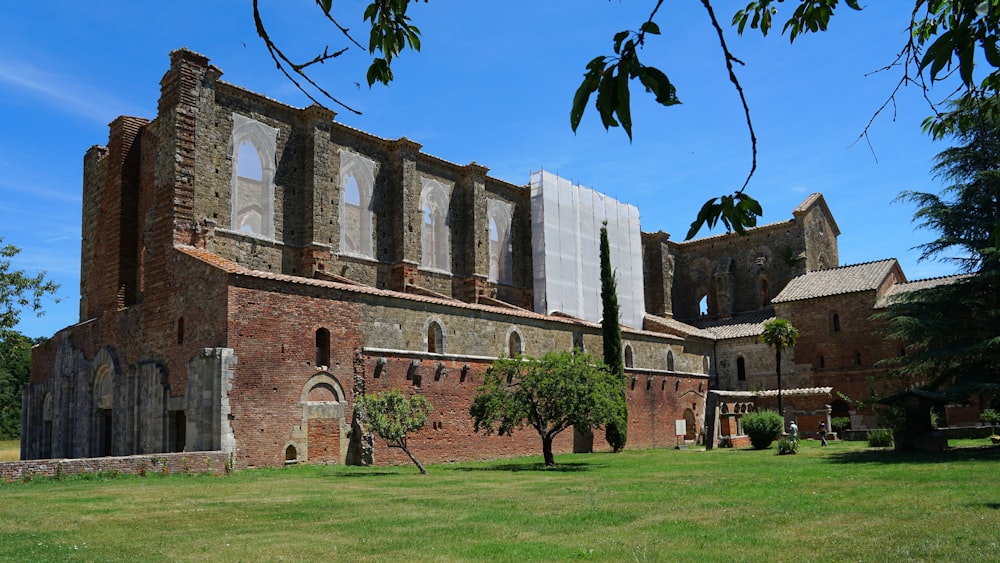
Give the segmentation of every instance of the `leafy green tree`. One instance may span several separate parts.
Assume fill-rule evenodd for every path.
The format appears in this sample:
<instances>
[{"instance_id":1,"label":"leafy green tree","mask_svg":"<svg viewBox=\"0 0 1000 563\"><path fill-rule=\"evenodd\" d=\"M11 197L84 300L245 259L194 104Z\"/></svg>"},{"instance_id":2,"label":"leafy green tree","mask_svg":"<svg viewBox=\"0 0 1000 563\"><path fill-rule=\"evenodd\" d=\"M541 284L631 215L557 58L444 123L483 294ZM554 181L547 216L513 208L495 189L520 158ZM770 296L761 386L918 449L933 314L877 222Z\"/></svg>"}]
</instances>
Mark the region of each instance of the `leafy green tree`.
<instances>
[{"instance_id":1,"label":"leafy green tree","mask_svg":"<svg viewBox=\"0 0 1000 563\"><path fill-rule=\"evenodd\" d=\"M45 279L45 272L41 272L34 276L30 276L22 270L12 270L11 259L19 253L20 249L12 245L3 245L3 239L0 237L0 340L5 340L18 334L13 330L20 318L21 310L30 309L39 315L43 314L42 301L46 296L54 295L59 286L52 281Z\"/></svg>"},{"instance_id":2,"label":"leafy green tree","mask_svg":"<svg viewBox=\"0 0 1000 563\"><path fill-rule=\"evenodd\" d=\"M361 411L363 419L369 430L384 440L388 446L402 449L414 463L422 474L428 473L411 452L407 444L408 435L423 428L433 407L424 396L417 394L408 397L396 388L374 395L362 395L356 399L356 408Z\"/></svg>"},{"instance_id":3,"label":"leafy green tree","mask_svg":"<svg viewBox=\"0 0 1000 563\"><path fill-rule=\"evenodd\" d=\"M534 429L542 439L542 448L545 465L550 467L555 465L552 449L553 438L571 426L581 432L607 424L615 415L618 404L617 395L620 385L618 377L608 372L591 355L580 352L548 352L539 360L528 358L501 358L494 362L485 374L483 383L477 390L469 410L476 432L483 431L487 434L511 435L514 430L528 426Z\"/></svg>"},{"instance_id":4,"label":"leafy green tree","mask_svg":"<svg viewBox=\"0 0 1000 563\"><path fill-rule=\"evenodd\" d=\"M937 238L920 246L923 259L939 259L955 262L969 275L954 282L908 293L897 299L875 318L888 322L888 336L905 344L907 354L884 361L881 365L889 367L887 374L898 389L915 385L926 390L942 391L957 399L971 395L996 396L1000 391L1000 372L995 359L1000 356L1000 102L996 97L980 98L966 96L955 102L950 111L924 124L936 139L951 138L956 144L938 154L933 172L949 185L939 194L904 192L899 198L917 204L915 220L920 227L937 232Z\"/></svg>"},{"instance_id":5,"label":"leafy green tree","mask_svg":"<svg viewBox=\"0 0 1000 563\"><path fill-rule=\"evenodd\" d=\"M21 386L29 382L30 374L30 352L32 344L39 343L40 339L34 341L15 331L11 331L0 342L0 439L14 439L20 437L21 421Z\"/></svg>"},{"instance_id":6,"label":"leafy green tree","mask_svg":"<svg viewBox=\"0 0 1000 563\"><path fill-rule=\"evenodd\" d=\"M764 330L760 337L761 341L767 344L775 349L776 359L776 368L778 399L778 413L783 417L782 396L781 363L782 353L783 349L793 347L795 344L799 335L798 330L786 319L777 318L764 323Z\"/></svg>"},{"instance_id":7,"label":"leafy green tree","mask_svg":"<svg viewBox=\"0 0 1000 563\"><path fill-rule=\"evenodd\" d=\"M605 438L615 453L623 450L627 441L628 410L625 389L623 352L619 310L615 276L611 266L609 239L605 220L600 232L601 293L603 312L601 324L602 328L604 362L610 373L618 377L621 389L617 394L619 402L615 415L605 426Z\"/></svg>"},{"instance_id":8,"label":"leafy green tree","mask_svg":"<svg viewBox=\"0 0 1000 563\"><path fill-rule=\"evenodd\" d=\"M902 72L897 86L877 114L890 105L900 88L914 83L926 93L934 83L956 76L962 86L943 97L950 100L962 91L978 95L994 95L1000 88L1000 50L997 43L1000 26L1000 3L996 0L910 0L899 5L910 13L910 33L887 70ZM332 32L344 46L331 52L329 46L309 61L293 62L270 37L256 1L252 2L255 27L278 69L313 101L319 103L307 87L351 112L361 113L324 90L309 74L316 66L338 58L355 47L372 58L367 74L368 85L387 84L393 80L392 63L407 49L419 52L421 32L410 17L409 8L421 0L374 0L367 5L363 13L368 39L365 47L341 21L347 17L335 12L332 0L315 0L320 17L330 22ZM677 88L660 68L639 60L644 46L661 33L658 21L669 21L671 15L663 0L650 0L650 15L634 29L622 30L612 36L612 53L590 58L571 103L570 124L575 132L592 97L604 128L621 126L631 140L632 127L630 86L634 80L661 105L668 107L680 104ZM711 0L700 0L720 44L720 64L724 64L744 110L751 150L751 165L743 186L733 193L708 200L701 209L686 236L691 239L705 224L711 228L720 221L729 229L741 233L754 225L762 211L758 202L744 192L757 167L757 141L750 110L735 68L745 63L730 51L724 27L717 17ZM732 16L731 23L738 35L754 29L765 35L780 24L779 6L792 10L779 31L793 41L803 34L826 31L841 0L790 0L786 7L783 0L752 0ZM843 4L856 11L863 10L859 0L844 0Z\"/></svg>"}]
</instances>

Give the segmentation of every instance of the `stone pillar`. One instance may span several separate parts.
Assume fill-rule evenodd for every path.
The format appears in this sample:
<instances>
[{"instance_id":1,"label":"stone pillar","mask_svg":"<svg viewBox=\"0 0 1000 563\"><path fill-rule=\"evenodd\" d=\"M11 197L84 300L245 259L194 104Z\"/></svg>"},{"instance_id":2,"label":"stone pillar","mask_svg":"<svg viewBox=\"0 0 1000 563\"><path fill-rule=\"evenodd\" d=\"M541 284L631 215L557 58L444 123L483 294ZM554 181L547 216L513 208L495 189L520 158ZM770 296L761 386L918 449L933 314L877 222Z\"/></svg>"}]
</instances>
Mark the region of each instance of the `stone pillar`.
<instances>
[{"instance_id":1,"label":"stone pillar","mask_svg":"<svg viewBox=\"0 0 1000 563\"><path fill-rule=\"evenodd\" d=\"M193 451L207 451L218 450L235 453L236 441L230 422L231 409L228 395L232 387L231 381L237 361L232 348L205 348L187 363L188 376L186 425L185 434L187 447Z\"/></svg>"}]
</instances>

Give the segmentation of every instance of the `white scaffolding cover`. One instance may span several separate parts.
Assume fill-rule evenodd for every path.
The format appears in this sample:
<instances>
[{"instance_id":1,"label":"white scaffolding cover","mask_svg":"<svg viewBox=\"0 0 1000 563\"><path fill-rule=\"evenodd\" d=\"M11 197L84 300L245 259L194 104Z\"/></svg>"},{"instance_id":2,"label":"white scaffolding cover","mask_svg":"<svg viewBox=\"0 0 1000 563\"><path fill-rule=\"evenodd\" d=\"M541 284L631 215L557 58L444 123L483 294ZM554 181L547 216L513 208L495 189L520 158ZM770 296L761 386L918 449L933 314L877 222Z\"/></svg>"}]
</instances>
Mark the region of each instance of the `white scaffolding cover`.
<instances>
[{"instance_id":1,"label":"white scaffolding cover","mask_svg":"<svg viewBox=\"0 0 1000 563\"><path fill-rule=\"evenodd\" d=\"M602 316L599 243L602 223L607 219L611 264L616 275L621 325L641 329L645 311L639 213L635 206L624 204L591 189L573 185L570 181L543 170L531 174L531 201L534 292L535 311L547 314L559 312L593 322L600 322Z\"/></svg>"}]
</instances>

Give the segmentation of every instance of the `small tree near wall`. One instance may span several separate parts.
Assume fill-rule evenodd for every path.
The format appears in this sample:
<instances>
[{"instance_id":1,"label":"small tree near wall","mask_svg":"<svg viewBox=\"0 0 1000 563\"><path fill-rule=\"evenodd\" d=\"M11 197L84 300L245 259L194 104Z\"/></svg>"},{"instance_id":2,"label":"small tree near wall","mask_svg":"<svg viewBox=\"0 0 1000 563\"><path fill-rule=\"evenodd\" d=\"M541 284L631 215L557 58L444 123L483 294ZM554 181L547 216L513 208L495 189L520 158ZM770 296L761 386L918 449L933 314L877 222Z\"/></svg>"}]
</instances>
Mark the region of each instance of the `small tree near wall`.
<instances>
[{"instance_id":1,"label":"small tree near wall","mask_svg":"<svg viewBox=\"0 0 1000 563\"><path fill-rule=\"evenodd\" d=\"M428 400L421 395L407 396L397 389L391 389L380 394L359 396L357 400L358 406L370 431L382 438L388 446L402 449L414 463L422 474L428 473L411 452L407 444L408 435L423 428L430 413L433 409Z\"/></svg>"}]
</instances>

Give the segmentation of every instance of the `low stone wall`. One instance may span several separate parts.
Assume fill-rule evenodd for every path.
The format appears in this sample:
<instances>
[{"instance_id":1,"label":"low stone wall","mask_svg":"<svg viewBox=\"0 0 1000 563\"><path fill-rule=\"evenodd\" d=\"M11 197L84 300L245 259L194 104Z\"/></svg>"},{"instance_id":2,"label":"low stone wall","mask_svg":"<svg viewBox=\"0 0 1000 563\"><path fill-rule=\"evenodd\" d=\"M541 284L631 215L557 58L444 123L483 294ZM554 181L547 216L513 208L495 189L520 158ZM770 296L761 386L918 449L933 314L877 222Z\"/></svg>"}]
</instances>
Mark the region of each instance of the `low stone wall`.
<instances>
[{"instance_id":1,"label":"low stone wall","mask_svg":"<svg viewBox=\"0 0 1000 563\"><path fill-rule=\"evenodd\" d=\"M172 453L111 457L64 459L45 459L0 463L0 480L9 481L29 479L35 477L54 477L103 472L112 473L143 475L154 472L162 474L181 473L199 473L222 474L232 470L232 465L228 454L220 451Z\"/></svg>"},{"instance_id":2,"label":"low stone wall","mask_svg":"<svg viewBox=\"0 0 1000 563\"><path fill-rule=\"evenodd\" d=\"M961 427L943 427L936 430L946 439L972 439L987 438L994 432L991 426L965 426ZM869 430L845 430L843 439L851 441L866 441Z\"/></svg>"}]
</instances>

